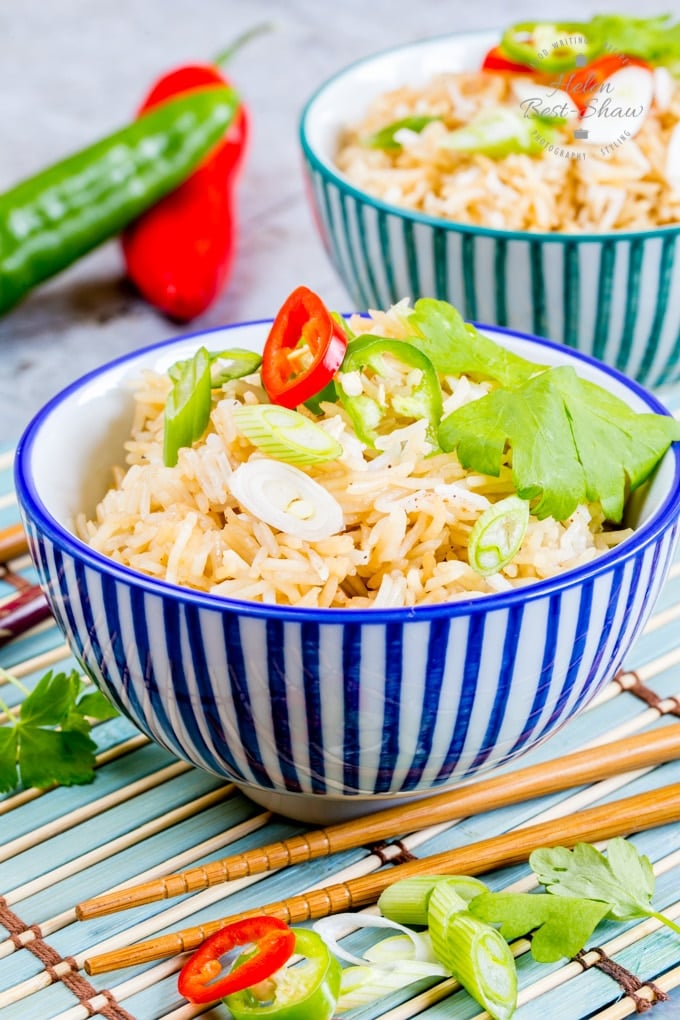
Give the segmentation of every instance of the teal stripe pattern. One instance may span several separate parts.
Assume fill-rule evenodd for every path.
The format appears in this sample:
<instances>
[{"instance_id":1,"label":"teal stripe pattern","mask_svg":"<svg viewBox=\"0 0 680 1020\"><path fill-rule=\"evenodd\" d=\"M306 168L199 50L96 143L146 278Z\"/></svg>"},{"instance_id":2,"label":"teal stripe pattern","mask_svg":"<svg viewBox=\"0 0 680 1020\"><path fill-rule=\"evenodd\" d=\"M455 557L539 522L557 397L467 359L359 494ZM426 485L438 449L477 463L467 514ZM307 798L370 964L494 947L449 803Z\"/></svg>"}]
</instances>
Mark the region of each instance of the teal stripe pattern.
<instances>
[{"instance_id":1,"label":"teal stripe pattern","mask_svg":"<svg viewBox=\"0 0 680 1020\"><path fill-rule=\"evenodd\" d=\"M469 319L544 336L595 357L645 385L655 387L680 381L680 259L676 252L680 231L670 228L647 233L581 237L577 235L537 235L477 229L432 219L376 201L351 187L305 151L307 171L313 183L310 192L325 248L357 308L384 307L403 298L434 297L452 302Z\"/></svg>"}]
</instances>

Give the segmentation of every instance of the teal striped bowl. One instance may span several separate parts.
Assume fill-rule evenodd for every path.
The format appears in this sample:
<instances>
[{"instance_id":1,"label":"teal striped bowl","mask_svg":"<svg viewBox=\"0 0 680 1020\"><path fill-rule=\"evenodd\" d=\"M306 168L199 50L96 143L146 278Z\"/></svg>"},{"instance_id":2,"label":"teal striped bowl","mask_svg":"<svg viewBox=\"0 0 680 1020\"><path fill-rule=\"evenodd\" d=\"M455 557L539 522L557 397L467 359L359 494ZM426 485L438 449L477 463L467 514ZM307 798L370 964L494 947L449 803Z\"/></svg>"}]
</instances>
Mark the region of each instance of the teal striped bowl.
<instances>
[{"instance_id":1,"label":"teal striped bowl","mask_svg":"<svg viewBox=\"0 0 680 1020\"><path fill-rule=\"evenodd\" d=\"M574 234L519 232L464 225L401 208L375 198L353 186L333 164L341 130L358 120L372 97L403 84L423 84L437 72L478 68L485 51L499 40L498 33L476 32L417 42L358 61L323 84L308 101L301 115L300 136L310 200L326 250L357 308L385 308L403 298L436 297L451 302L469 319L545 336L591 355L652 388L680 380L680 225L633 232Z\"/></svg>"}]
</instances>

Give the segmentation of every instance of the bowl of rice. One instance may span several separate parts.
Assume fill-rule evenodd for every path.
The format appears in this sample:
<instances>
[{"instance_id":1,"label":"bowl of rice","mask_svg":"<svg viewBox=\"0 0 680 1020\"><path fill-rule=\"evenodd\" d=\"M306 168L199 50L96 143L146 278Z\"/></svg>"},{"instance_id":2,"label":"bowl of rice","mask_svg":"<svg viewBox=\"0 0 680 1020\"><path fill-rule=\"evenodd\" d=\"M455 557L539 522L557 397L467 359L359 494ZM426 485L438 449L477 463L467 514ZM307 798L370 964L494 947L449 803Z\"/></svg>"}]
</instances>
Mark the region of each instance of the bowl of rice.
<instances>
[{"instance_id":1,"label":"bowl of rice","mask_svg":"<svg viewBox=\"0 0 680 1020\"><path fill-rule=\"evenodd\" d=\"M680 379L680 85L667 66L678 55L662 51L666 19L632 20L603 14L582 27L555 25L535 29L533 66L512 70L512 61L488 60L504 37L500 32L473 32L417 41L361 60L338 72L315 91L301 113L300 138L307 189L315 221L329 257L357 307L384 308L403 297L431 296L451 301L467 318L549 337L602 360L653 389ZM591 67L606 65L609 77L604 81L585 66L586 33L597 24L600 54ZM564 71L553 53L562 44L575 67Z\"/></svg>"},{"instance_id":2,"label":"bowl of rice","mask_svg":"<svg viewBox=\"0 0 680 1020\"><path fill-rule=\"evenodd\" d=\"M512 760L537 745L581 711L613 676L651 611L672 559L680 510L680 455L674 421L650 393L607 366L558 344L506 330L467 325L446 302L402 302L381 312L335 320L348 348L334 383L340 398L290 410L269 402L263 379L272 322L254 322L181 337L129 354L88 374L52 399L29 424L16 451L15 474L20 509L39 576L60 627L85 672L142 731L177 757L231 781L258 803L305 822L332 822L456 784L468 776ZM657 456L638 450L639 467L609 478L616 494L608 524L600 491L569 492L557 511L547 473L567 477L560 459L564 437L514 430L494 474L468 465L490 451L476 442L474 416L500 395L515 416L523 386L540 386L546 406L555 386L583 387L591 404L594 384L610 418L623 414L626 451L648 427ZM209 418L167 452L171 402L206 353L210 353ZM423 353L409 342L417 323L434 362L451 351L449 327L473 359L465 373L437 369L438 391L424 389ZM598 453L605 476L617 456L605 442ZM441 425L438 441L431 428L434 403ZM372 412L374 396L386 412L380 423ZM488 371L478 360L482 350L496 366ZM184 399L193 414L195 388Z\"/></svg>"}]
</instances>

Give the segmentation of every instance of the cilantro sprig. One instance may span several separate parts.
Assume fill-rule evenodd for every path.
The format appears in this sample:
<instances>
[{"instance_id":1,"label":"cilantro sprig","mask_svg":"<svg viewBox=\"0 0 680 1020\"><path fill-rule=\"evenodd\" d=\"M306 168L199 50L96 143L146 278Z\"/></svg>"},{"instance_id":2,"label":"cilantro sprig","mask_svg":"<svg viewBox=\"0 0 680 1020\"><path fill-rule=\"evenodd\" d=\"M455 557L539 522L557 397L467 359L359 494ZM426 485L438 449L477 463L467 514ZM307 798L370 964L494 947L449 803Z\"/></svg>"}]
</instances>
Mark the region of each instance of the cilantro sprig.
<instances>
[{"instance_id":1,"label":"cilantro sprig","mask_svg":"<svg viewBox=\"0 0 680 1020\"><path fill-rule=\"evenodd\" d=\"M620 523L628 495L648 478L672 442L680 439L680 423L667 415L635 412L626 402L579 375L571 366L548 367L532 363L509 351L470 325L447 302L420 298L406 319L420 346L440 374L463 375L495 383L490 393L456 409L441 421L438 437L441 450L455 452L464 468L497 477L506 463L511 465L513 483L520 498L530 500L532 513L539 519L550 517L565 521L582 503L599 503L608 522Z\"/></svg>"},{"instance_id":2,"label":"cilantro sprig","mask_svg":"<svg viewBox=\"0 0 680 1020\"><path fill-rule=\"evenodd\" d=\"M609 840L606 855L590 844L580 842L572 849L561 847L538 849L531 854L529 863L537 878L546 889L546 893L484 892L471 901L469 909L478 918L488 923L500 925L500 933L508 940L531 934L531 953L538 962L553 963L564 957L572 957L583 948L602 920L624 921L651 916L680 934L680 926L652 906L655 878L649 857L638 853L634 845L622 837Z\"/></svg>"},{"instance_id":3,"label":"cilantro sprig","mask_svg":"<svg viewBox=\"0 0 680 1020\"><path fill-rule=\"evenodd\" d=\"M94 777L96 744L90 736L92 718L101 721L115 717L119 713L100 691L89 691L76 670L66 673L45 673L32 692L11 673L0 669L0 676L26 694L17 714L0 698L0 708L8 715L8 721L0 727L0 793L10 792L18 786L44 788L57 783L68 786L89 783Z\"/></svg>"}]
</instances>

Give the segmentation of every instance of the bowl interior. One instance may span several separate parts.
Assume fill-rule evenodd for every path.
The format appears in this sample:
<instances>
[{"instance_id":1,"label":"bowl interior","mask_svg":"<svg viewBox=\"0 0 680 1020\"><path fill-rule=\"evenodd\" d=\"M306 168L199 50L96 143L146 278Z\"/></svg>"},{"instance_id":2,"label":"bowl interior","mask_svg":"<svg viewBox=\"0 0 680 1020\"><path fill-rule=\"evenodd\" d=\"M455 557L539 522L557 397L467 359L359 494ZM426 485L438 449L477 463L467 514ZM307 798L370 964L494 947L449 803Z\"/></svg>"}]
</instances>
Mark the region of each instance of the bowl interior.
<instances>
[{"instance_id":1,"label":"bowl interior","mask_svg":"<svg viewBox=\"0 0 680 1020\"><path fill-rule=\"evenodd\" d=\"M134 389L145 369L164 371L177 360L191 356L201 344L212 350L239 347L261 351L270 323L256 321L171 340L133 353L82 378L60 393L37 415L24 434L17 459L20 482L38 507L73 536L75 517L84 511L89 517L112 482L112 466L124 464L124 443L130 432L134 409ZM658 411L662 409L653 396L636 384L588 358L544 340L483 326L484 333L528 359L545 364L572 364L580 375L601 385L639 411ZM673 493L677 494L680 455L667 454L650 485L642 487L631 502L631 525L638 526L650 519Z\"/></svg>"},{"instance_id":2,"label":"bowl interior","mask_svg":"<svg viewBox=\"0 0 680 1020\"><path fill-rule=\"evenodd\" d=\"M334 163L340 134L360 120L371 101L381 94L404 85L423 86L438 73L471 70L479 67L483 57L490 47L498 42L498 33L486 31L461 34L418 42L369 57L357 62L322 85L308 103L302 118L302 130L307 142L318 158L337 173Z\"/></svg>"}]
</instances>

